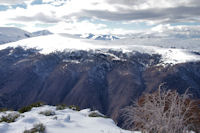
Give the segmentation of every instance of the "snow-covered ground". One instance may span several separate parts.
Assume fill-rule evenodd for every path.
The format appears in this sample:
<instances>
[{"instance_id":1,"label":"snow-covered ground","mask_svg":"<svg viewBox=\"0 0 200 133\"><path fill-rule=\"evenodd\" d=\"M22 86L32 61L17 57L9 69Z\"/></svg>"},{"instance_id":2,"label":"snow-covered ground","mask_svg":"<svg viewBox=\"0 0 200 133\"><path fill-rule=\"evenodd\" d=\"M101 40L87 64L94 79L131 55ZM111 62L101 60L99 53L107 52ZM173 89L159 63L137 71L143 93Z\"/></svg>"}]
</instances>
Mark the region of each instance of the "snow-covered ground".
<instances>
[{"instance_id":1,"label":"snow-covered ground","mask_svg":"<svg viewBox=\"0 0 200 133\"><path fill-rule=\"evenodd\" d=\"M27 48L35 48L40 49L42 54L47 54L55 51L72 50L85 50L106 49L121 50L124 52L138 52L152 54L158 54L162 55L162 60L163 64L173 64L189 62L194 61L200 61L200 55L195 54L194 52L200 52L200 41L197 39L170 39L163 38L165 39L157 38L145 38L141 39L141 38L136 39L132 38L121 39L112 41L94 40L84 39L66 36L57 34L52 35L35 37L18 41L17 42L9 43L2 45L0 45L0 49L3 49L7 47L14 47L21 46Z\"/></svg>"},{"instance_id":2,"label":"snow-covered ground","mask_svg":"<svg viewBox=\"0 0 200 133\"><path fill-rule=\"evenodd\" d=\"M34 124L42 123L46 128L46 133L131 133L130 131L124 130L116 126L113 120L108 118L95 117L91 117L87 116L92 112L88 109L87 109L79 111L74 111L70 109L58 110L56 110L56 107L52 106L45 105L45 106L34 108L30 111L19 115L21 116L15 121L17 122L9 123L0 123L0 133L23 133L24 130L28 130L32 128ZM55 111L55 115L51 116L46 116L39 113L42 111L46 111L48 110ZM6 113L12 113L10 112L3 112L5 113L0 113L0 117Z\"/></svg>"}]
</instances>

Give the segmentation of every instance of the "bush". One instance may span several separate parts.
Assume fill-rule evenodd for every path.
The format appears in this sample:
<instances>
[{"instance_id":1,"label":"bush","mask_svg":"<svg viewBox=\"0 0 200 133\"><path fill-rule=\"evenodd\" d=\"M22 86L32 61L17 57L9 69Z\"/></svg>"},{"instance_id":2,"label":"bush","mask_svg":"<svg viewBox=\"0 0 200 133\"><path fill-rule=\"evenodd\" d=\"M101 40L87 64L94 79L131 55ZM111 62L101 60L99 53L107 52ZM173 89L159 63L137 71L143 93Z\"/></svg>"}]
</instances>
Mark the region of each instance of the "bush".
<instances>
[{"instance_id":1,"label":"bush","mask_svg":"<svg viewBox=\"0 0 200 133\"><path fill-rule=\"evenodd\" d=\"M56 108L56 110L62 110L66 109L66 105L64 104L60 104L62 105L57 105Z\"/></svg>"},{"instance_id":2,"label":"bush","mask_svg":"<svg viewBox=\"0 0 200 133\"><path fill-rule=\"evenodd\" d=\"M34 103L28 106L26 106L18 110L20 113L28 112L29 111L34 107L39 107L44 105L44 103L40 102L36 102L38 103Z\"/></svg>"},{"instance_id":3,"label":"bush","mask_svg":"<svg viewBox=\"0 0 200 133\"><path fill-rule=\"evenodd\" d=\"M54 116L55 114L55 112L51 110L45 110L47 111L42 111L38 114L41 114L47 116Z\"/></svg>"},{"instance_id":4,"label":"bush","mask_svg":"<svg viewBox=\"0 0 200 133\"><path fill-rule=\"evenodd\" d=\"M35 124L33 128L29 130L26 130L22 133L44 133L46 128L45 127L42 123L38 123L40 124Z\"/></svg>"},{"instance_id":5,"label":"bush","mask_svg":"<svg viewBox=\"0 0 200 133\"><path fill-rule=\"evenodd\" d=\"M70 105L69 108L70 109L77 111L80 111L80 108L78 106L74 105Z\"/></svg>"},{"instance_id":6,"label":"bush","mask_svg":"<svg viewBox=\"0 0 200 133\"><path fill-rule=\"evenodd\" d=\"M108 118L108 117L98 112L92 112L87 116L92 117L97 117Z\"/></svg>"},{"instance_id":7,"label":"bush","mask_svg":"<svg viewBox=\"0 0 200 133\"><path fill-rule=\"evenodd\" d=\"M0 108L0 112L3 112L10 111L10 109L4 108Z\"/></svg>"},{"instance_id":8,"label":"bush","mask_svg":"<svg viewBox=\"0 0 200 133\"><path fill-rule=\"evenodd\" d=\"M6 115L4 115L0 118L0 122L6 122L9 123L17 121L15 120L21 115L19 113L10 113Z\"/></svg>"},{"instance_id":9,"label":"bush","mask_svg":"<svg viewBox=\"0 0 200 133\"><path fill-rule=\"evenodd\" d=\"M179 94L175 91L167 90L169 91L162 91L159 86L159 90L155 92L150 94L145 94L137 101L132 105L124 109L125 126L130 129L135 130L139 130L144 132L153 133L184 133L190 131L195 131L199 132L200 130L200 112L199 101L194 100L190 99L188 94L186 93L181 95Z\"/></svg>"}]
</instances>

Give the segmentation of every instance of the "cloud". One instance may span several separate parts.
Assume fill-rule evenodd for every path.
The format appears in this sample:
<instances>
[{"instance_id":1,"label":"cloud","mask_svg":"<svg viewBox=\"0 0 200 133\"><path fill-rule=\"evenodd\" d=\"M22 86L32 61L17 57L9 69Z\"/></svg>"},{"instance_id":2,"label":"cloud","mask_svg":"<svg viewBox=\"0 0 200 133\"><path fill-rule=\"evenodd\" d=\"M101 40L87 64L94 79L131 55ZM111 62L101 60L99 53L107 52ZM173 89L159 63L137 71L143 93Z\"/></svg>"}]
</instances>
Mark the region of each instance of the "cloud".
<instances>
[{"instance_id":1,"label":"cloud","mask_svg":"<svg viewBox=\"0 0 200 133\"><path fill-rule=\"evenodd\" d=\"M22 25L32 30L31 26L37 28L42 28L34 25L46 25L53 24L49 27L53 30L58 31L57 28L61 31L68 31L72 32L72 30L77 31L83 32L85 29L85 32L89 31L100 32L110 32L108 33L121 32L125 33L134 32L132 30L123 29L123 25L119 28L120 27L115 28L115 27L110 28L106 22L117 22L125 25L129 23L142 23L154 25L163 25L175 23L200 22L200 0L135 0L42 0L42 4L37 4L33 5L30 3L36 0L0 0L0 4L6 5L10 5L19 4L25 3L27 5L26 9L18 7L15 9L9 9L5 11L0 11L0 26L11 24ZM95 23L91 20L99 20L104 23L100 24ZM86 18L87 22L86 20L82 18Z\"/></svg>"},{"instance_id":2,"label":"cloud","mask_svg":"<svg viewBox=\"0 0 200 133\"><path fill-rule=\"evenodd\" d=\"M28 16L18 16L15 18L10 19L12 20L26 22L32 22L37 21L45 23L55 23L60 22L61 19L51 16L46 15L43 13L39 13L35 15L30 17Z\"/></svg>"},{"instance_id":3,"label":"cloud","mask_svg":"<svg viewBox=\"0 0 200 133\"><path fill-rule=\"evenodd\" d=\"M104 11L90 10L84 10L83 13L86 16L95 16L96 18L113 21L152 21L166 23L185 22L191 22L199 21L200 19L200 7L189 7L181 6L183 7L169 8L153 9L135 10L121 10L121 12L113 12L105 10Z\"/></svg>"},{"instance_id":4,"label":"cloud","mask_svg":"<svg viewBox=\"0 0 200 133\"><path fill-rule=\"evenodd\" d=\"M166 34L164 35L172 37L185 38L200 38L200 26L190 26L186 25L172 26L169 24L164 24L166 25L161 24L152 28L153 33Z\"/></svg>"},{"instance_id":5,"label":"cloud","mask_svg":"<svg viewBox=\"0 0 200 133\"><path fill-rule=\"evenodd\" d=\"M0 5L11 5L22 4L27 1L33 1L31 0L0 0Z\"/></svg>"}]
</instances>

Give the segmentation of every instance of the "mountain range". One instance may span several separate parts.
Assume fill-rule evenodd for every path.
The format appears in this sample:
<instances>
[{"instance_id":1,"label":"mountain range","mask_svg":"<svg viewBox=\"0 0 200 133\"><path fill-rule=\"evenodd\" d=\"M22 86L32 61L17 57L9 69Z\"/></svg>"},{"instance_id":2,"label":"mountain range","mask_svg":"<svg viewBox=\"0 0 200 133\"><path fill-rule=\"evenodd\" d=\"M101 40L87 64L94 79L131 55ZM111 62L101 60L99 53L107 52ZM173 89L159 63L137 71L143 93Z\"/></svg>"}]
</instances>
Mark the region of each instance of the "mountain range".
<instances>
[{"instance_id":1,"label":"mountain range","mask_svg":"<svg viewBox=\"0 0 200 133\"><path fill-rule=\"evenodd\" d=\"M121 38L111 35L97 35L89 33L90 34L84 34L79 37L89 39L98 40L116 40Z\"/></svg>"},{"instance_id":2,"label":"mountain range","mask_svg":"<svg viewBox=\"0 0 200 133\"><path fill-rule=\"evenodd\" d=\"M30 37L19 41L0 45L0 107L16 109L38 101L42 101L48 104L54 105L63 103L69 105L79 105L81 109L88 108L96 109L112 118L120 125L124 124L121 115L121 109L129 105L145 92L151 92L157 89L161 83L164 83L164 88L169 89L176 90L180 93L184 93L189 87L189 92L196 98L200 98L200 60L199 41L191 39L179 40L164 39L132 38L119 39L111 41L68 37L57 34L52 34L44 36ZM28 33L23 32L22 36ZM42 32L38 35L44 35ZM2 35L4 33L0 30Z\"/></svg>"}]
</instances>

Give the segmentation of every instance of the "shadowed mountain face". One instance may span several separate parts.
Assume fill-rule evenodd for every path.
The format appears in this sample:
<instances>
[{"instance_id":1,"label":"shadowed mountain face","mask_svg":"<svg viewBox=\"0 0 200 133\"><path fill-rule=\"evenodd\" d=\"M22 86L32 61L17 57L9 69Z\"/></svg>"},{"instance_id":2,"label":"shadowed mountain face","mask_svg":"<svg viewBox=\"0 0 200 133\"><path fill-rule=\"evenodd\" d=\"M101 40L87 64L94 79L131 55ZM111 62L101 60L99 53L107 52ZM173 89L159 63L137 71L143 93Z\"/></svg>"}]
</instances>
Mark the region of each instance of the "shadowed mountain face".
<instances>
[{"instance_id":1,"label":"shadowed mountain face","mask_svg":"<svg viewBox=\"0 0 200 133\"><path fill-rule=\"evenodd\" d=\"M160 55L152 55L136 53L123 53L119 51L114 51L110 50L106 51L79 51L57 52L47 55L40 54L37 50L33 49L23 50L25 49L19 47L17 48L8 48L0 51L0 107L4 107L17 109L21 107L38 101L42 101L48 104L57 104L64 103L68 105L77 105L83 108L91 108L100 110L103 113L111 117L115 120L118 120L120 109L130 104L132 100L137 99L144 91L152 91L158 88L159 84L165 82L167 89L176 89L182 94L188 87L195 98L200 98L200 62L192 63L179 64L172 66L167 66L163 67L158 65L160 62Z\"/></svg>"}]
</instances>

